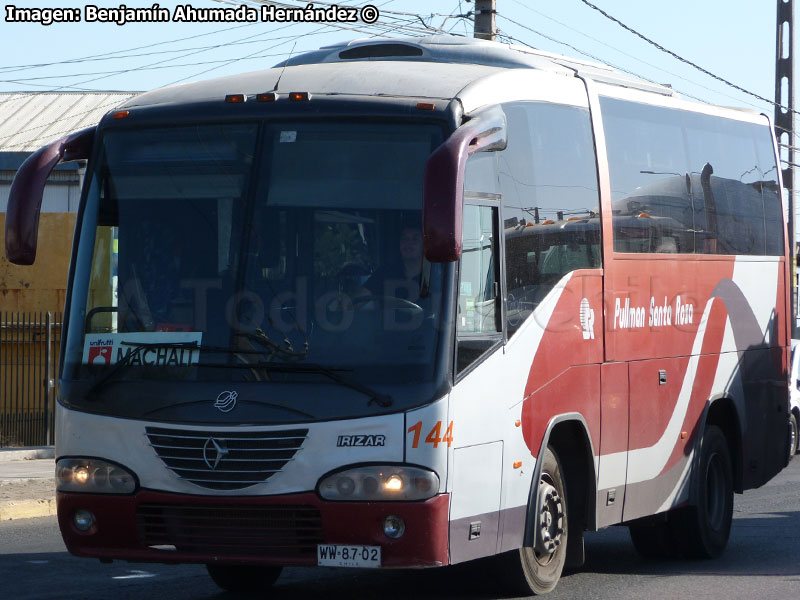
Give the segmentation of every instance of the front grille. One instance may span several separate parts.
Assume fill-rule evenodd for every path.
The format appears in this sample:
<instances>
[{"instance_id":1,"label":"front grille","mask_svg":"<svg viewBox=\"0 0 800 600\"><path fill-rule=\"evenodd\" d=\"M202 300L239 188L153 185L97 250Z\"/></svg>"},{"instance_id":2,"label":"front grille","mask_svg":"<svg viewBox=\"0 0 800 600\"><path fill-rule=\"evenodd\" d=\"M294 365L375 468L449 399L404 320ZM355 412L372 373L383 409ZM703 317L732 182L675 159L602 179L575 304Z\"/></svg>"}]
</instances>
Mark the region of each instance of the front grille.
<instances>
[{"instance_id":1,"label":"front grille","mask_svg":"<svg viewBox=\"0 0 800 600\"><path fill-rule=\"evenodd\" d=\"M240 555L272 557L301 557L315 555L317 546L321 541L321 516L316 508L308 506L284 506L198 505L142 504L137 507L136 518L139 540L144 546L161 548L168 547L182 553L205 555Z\"/></svg>"},{"instance_id":2,"label":"front grille","mask_svg":"<svg viewBox=\"0 0 800 600\"><path fill-rule=\"evenodd\" d=\"M308 433L308 429L299 429L278 431L242 432L181 430L147 427L145 431L150 444L164 464L180 478L205 488L219 490L235 490L265 482L274 474L281 471L301 447Z\"/></svg>"}]
</instances>

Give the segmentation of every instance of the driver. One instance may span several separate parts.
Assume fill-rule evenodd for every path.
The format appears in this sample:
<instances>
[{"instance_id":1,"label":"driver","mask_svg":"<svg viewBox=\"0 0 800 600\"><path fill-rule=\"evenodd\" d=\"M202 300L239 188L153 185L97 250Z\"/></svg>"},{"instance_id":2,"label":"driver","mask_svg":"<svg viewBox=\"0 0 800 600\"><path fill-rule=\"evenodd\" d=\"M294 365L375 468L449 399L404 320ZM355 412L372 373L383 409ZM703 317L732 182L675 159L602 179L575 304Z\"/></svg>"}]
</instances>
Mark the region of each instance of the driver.
<instances>
[{"instance_id":1,"label":"driver","mask_svg":"<svg viewBox=\"0 0 800 600\"><path fill-rule=\"evenodd\" d=\"M402 229L399 241L399 255L395 259L383 263L370 277L363 286L374 296L394 297L417 302L419 298L420 280L422 265L423 243L421 229L413 226L406 226Z\"/></svg>"}]
</instances>

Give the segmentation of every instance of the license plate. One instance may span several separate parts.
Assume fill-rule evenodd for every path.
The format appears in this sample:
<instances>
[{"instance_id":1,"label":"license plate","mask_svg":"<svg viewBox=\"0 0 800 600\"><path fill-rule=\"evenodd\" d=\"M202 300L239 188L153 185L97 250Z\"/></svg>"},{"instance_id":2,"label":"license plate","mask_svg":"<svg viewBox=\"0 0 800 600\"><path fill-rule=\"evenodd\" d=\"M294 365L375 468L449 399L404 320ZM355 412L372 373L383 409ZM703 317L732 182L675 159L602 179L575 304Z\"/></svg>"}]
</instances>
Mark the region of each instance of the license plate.
<instances>
[{"instance_id":1,"label":"license plate","mask_svg":"<svg viewBox=\"0 0 800 600\"><path fill-rule=\"evenodd\" d=\"M381 566L381 546L346 545L318 544L318 566L341 567L373 568Z\"/></svg>"}]
</instances>

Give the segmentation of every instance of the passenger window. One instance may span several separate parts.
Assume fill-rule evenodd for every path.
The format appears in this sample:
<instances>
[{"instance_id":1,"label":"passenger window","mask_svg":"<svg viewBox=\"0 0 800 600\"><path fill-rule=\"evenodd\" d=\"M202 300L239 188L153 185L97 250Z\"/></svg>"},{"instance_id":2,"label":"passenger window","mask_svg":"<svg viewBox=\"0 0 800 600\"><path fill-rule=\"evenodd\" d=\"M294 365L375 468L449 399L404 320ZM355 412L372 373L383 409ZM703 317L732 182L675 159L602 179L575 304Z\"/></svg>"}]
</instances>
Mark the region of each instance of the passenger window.
<instances>
[{"instance_id":1,"label":"passenger window","mask_svg":"<svg viewBox=\"0 0 800 600\"><path fill-rule=\"evenodd\" d=\"M783 219L774 152L768 129L761 125L685 111L664 108L606 98L601 98L611 181L614 234L614 249L619 252L664 252L755 255L779 255L783 253Z\"/></svg>"},{"instance_id":2,"label":"passenger window","mask_svg":"<svg viewBox=\"0 0 800 600\"><path fill-rule=\"evenodd\" d=\"M576 269L601 267L599 199L593 136L588 111L581 108L534 102L521 102L504 105L509 131L507 149L497 153L499 179L503 202L504 251L506 264L505 277L507 301L506 320L508 336L513 334L560 279Z\"/></svg>"},{"instance_id":3,"label":"passenger window","mask_svg":"<svg viewBox=\"0 0 800 600\"><path fill-rule=\"evenodd\" d=\"M784 254L784 214L778 178L778 172L773 141L769 131L765 127L755 133L755 142L760 168L760 181L750 184L760 188L764 204L765 228L766 243L765 248L765 255L779 256Z\"/></svg>"},{"instance_id":4,"label":"passenger window","mask_svg":"<svg viewBox=\"0 0 800 600\"><path fill-rule=\"evenodd\" d=\"M646 105L603 98L601 102L611 181L614 236L614 250L618 252L649 253L693 253L695 249L694 220L695 207L692 191L692 181L689 173L680 112Z\"/></svg>"},{"instance_id":5,"label":"passenger window","mask_svg":"<svg viewBox=\"0 0 800 600\"><path fill-rule=\"evenodd\" d=\"M702 181L698 195L703 195L705 212L697 215L696 220L708 234L709 240L703 249L705 253L758 255L783 253L783 239L782 210L779 223L775 209L778 198L774 151L759 150L760 140L771 140L765 127L702 115L687 114L685 118L689 151L693 169L700 163L707 174L710 170L708 181ZM779 250L769 243L771 252L767 252L767 226L779 244Z\"/></svg>"}]
</instances>

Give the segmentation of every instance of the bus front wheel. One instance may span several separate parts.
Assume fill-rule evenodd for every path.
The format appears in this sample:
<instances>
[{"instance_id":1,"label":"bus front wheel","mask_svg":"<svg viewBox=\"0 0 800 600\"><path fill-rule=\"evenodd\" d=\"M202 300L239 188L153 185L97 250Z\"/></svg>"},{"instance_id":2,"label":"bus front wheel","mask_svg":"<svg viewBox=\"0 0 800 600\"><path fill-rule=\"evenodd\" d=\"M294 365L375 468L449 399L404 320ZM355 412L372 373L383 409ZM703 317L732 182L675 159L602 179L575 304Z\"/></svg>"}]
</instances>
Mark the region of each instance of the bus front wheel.
<instances>
[{"instance_id":1,"label":"bus front wheel","mask_svg":"<svg viewBox=\"0 0 800 600\"><path fill-rule=\"evenodd\" d=\"M217 586L227 591L239 593L256 593L265 591L275 583L282 571L282 567L276 566L244 565L216 564L207 564L206 568L211 578Z\"/></svg>"},{"instance_id":2,"label":"bus front wheel","mask_svg":"<svg viewBox=\"0 0 800 600\"><path fill-rule=\"evenodd\" d=\"M552 449L548 447L542 457L542 469L538 487L539 511L529 525L534 528L534 547L526 547L501 555L503 561L506 578L512 592L524 595L533 594L542 594L552 591L558 582L564 566L567 548L568 522L566 488L559 459Z\"/></svg>"}]
</instances>

